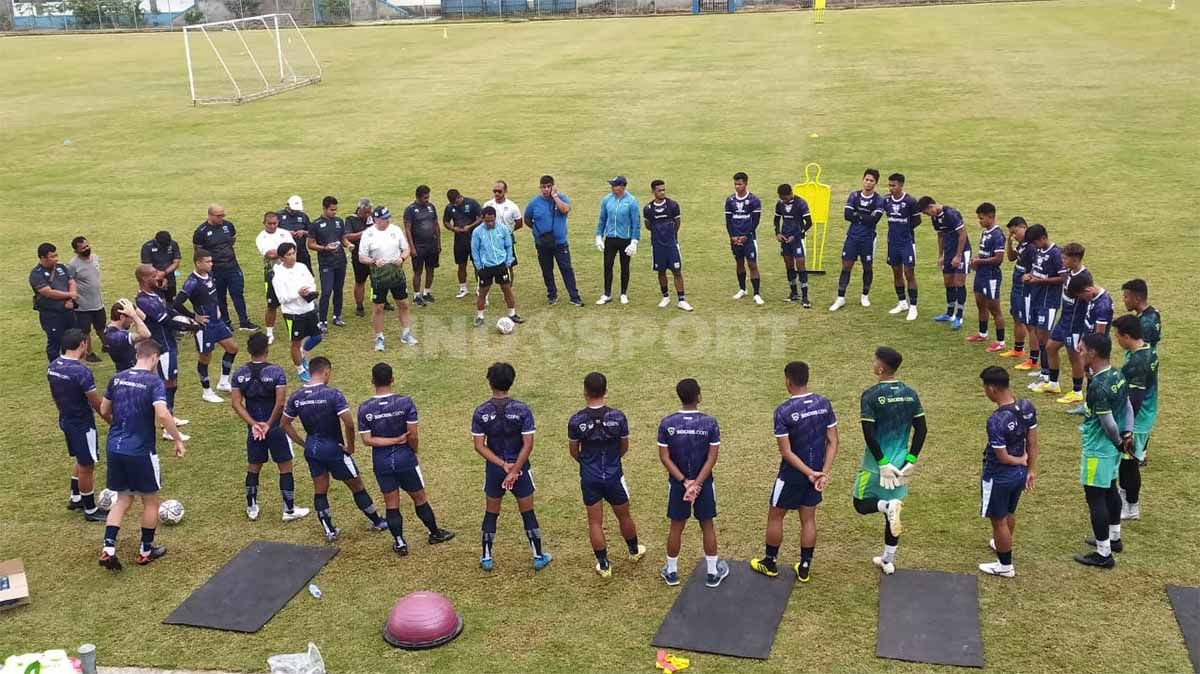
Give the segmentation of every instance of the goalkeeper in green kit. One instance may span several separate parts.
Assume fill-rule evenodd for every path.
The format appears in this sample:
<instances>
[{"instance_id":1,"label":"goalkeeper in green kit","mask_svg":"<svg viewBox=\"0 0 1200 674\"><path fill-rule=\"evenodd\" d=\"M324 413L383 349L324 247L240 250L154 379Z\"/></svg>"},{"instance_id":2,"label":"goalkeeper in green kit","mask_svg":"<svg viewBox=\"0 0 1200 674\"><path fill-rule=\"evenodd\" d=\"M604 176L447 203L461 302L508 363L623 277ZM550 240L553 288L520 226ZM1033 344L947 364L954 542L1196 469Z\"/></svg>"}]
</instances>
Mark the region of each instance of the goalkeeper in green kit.
<instances>
[{"instance_id":1,"label":"goalkeeper in green kit","mask_svg":"<svg viewBox=\"0 0 1200 674\"><path fill-rule=\"evenodd\" d=\"M927 435L925 414L916 391L895 378L903 359L900 353L888 347L879 347L874 353L873 372L880 381L862 393L860 404L861 423L866 445L862 465L853 485L852 494L855 510L862 515L881 513L885 516L884 549L882 554L873 558L873 564L889 576L895 571L894 560L902 530L901 512L908 489L907 485Z\"/></svg>"}]
</instances>

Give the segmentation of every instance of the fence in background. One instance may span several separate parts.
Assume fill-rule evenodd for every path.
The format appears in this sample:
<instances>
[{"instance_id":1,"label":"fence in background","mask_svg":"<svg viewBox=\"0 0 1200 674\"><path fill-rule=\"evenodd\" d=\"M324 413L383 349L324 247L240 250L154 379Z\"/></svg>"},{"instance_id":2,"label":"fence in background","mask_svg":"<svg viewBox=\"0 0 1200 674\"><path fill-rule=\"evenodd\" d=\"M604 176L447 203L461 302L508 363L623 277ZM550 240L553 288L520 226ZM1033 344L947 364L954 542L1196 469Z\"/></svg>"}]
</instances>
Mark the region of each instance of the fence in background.
<instances>
[{"instance_id":1,"label":"fence in background","mask_svg":"<svg viewBox=\"0 0 1200 674\"><path fill-rule=\"evenodd\" d=\"M243 18L271 12L290 13L300 26L355 24L398 21L449 20L517 20L551 18L668 15L765 10L794 10L812 8L813 0L36 0L0 0L0 31L162 30L203 22ZM1009 0L826 0L829 9L903 5L953 4L967 2L1000 2Z\"/></svg>"}]
</instances>

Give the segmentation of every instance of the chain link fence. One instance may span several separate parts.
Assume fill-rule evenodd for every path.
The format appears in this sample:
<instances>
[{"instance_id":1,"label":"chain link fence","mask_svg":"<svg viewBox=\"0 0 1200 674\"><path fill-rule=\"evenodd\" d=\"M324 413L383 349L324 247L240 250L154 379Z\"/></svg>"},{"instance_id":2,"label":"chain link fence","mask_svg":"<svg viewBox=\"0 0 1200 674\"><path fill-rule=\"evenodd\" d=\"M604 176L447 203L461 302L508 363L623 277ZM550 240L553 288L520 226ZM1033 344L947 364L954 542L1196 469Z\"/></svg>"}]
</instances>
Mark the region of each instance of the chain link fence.
<instances>
[{"instance_id":1,"label":"chain link fence","mask_svg":"<svg viewBox=\"0 0 1200 674\"><path fill-rule=\"evenodd\" d=\"M601 17L810 9L814 0L31 0L0 0L0 31L162 30L201 22L226 20L275 12L291 14L300 26L333 25L403 21L468 20L522 20L548 18ZM827 0L828 9L906 5L951 4L967 2L996 2L1009 0Z\"/></svg>"}]
</instances>

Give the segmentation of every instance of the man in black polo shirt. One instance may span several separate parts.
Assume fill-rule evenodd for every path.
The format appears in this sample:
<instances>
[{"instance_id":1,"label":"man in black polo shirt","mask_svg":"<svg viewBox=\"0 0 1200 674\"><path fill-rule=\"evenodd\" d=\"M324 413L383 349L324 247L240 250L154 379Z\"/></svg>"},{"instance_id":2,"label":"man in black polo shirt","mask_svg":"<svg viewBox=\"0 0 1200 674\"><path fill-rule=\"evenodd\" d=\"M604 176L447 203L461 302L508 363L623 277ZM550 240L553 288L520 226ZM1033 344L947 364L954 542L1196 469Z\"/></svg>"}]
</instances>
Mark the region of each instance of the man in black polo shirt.
<instances>
[{"instance_id":1,"label":"man in black polo shirt","mask_svg":"<svg viewBox=\"0 0 1200 674\"><path fill-rule=\"evenodd\" d=\"M228 311L227 296L231 296L239 321L239 328L248 331L258 330L259 326L251 321L247 315L244 297L244 277L237 260L235 247L237 232L233 224L225 219L225 208L219 204L211 204L208 208L208 218L195 229L192 240L194 247L206 250L211 254L213 262L212 275L216 289L220 314L225 323L232 327L230 315Z\"/></svg>"},{"instance_id":2,"label":"man in black polo shirt","mask_svg":"<svg viewBox=\"0 0 1200 674\"><path fill-rule=\"evenodd\" d=\"M425 185L419 185L415 193L416 200L407 207L402 216L406 235L413 248L412 262L414 275L412 286L415 304L419 306L434 302L431 291L434 269L438 268L441 249L441 240L437 209L430 201L430 188ZM421 270L425 270L424 280Z\"/></svg>"},{"instance_id":3,"label":"man in black polo shirt","mask_svg":"<svg viewBox=\"0 0 1200 674\"><path fill-rule=\"evenodd\" d=\"M78 295L73 277L67 266L59 263L55 245L49 243L41 243L37 250L39 262L30 273L29 282L34 294L34 307L38 312L41 326L46 335L47 341L45 351L48 361L52 362L61 355L61 341L65 330L75 327L74 308Z\"/></svg>"},{"instance_id":4,"label":"man in black polo shirt","mask_svg":"<svg viewBox=\"0 0 1200 674\"><path fill-rule=\"evenodd\" d=\"M366 198L359 198L355 213L345 218L345 232L344 239L350 250L351 265L354 272L354 283L353 294L356 306L355 315L359 317L365 317L364 303L366 282L370 275L370 267L361 263L358 252L358 243L362 236L363 231L372 224L371 216L372 206L370 199Z\"/></svg>"},{"instance_id":5,"label":"man in black polo shirt","mask_svg":"<svg viewBox=\"0 0 1200 674\"><path fill-rule=\"evenodd\" d=\"M328 327L327 321L330 299L333 299L333 324L340 327L346 325L341 317L346 269L346 261L343 238L346 232L345 222L337 216L338 202L334 196L327 196L322 200L323 215L310 223L307 242L309 250L317 252L320 284L319 315L319 324L323 333Z\"/></svg>"},{"instance_id":6,"label":"man in black polo shirt","mask_svg":"<svg viewBox=\"0 0 1200 674\"><path fill-rule=\"evenodd\" d=\"M309 251L306 245L306 239L311 222L309 216L305 213L302 198L298 195L293 195L288 198L286 207L279 211L279 226L291 232L296 245L296 260L312 271L311 259Z\"/></svg>"},{"instance_id":7,"label":"man in black polo shirt","mask_svg":"<svg viewBox=\"0 0 1200 674\"><path fill-rule=\"evenodd\" d=\"M181 257L180 247L168 231L163 230L156 233L154 239L148 241L143 244L140 254L140 263L152 265L158 272L159 293L168 301L173 301L177 293L176 278L176 271L180 265Z\"/></svg>"},{"instance_id":8,"label":"man in black polo shirt","mask_svg":"<svg viewBox=\"0 0 1200 674\"><path fill-rule=\"evenodd\" d=\"M463 196L456 188L447 191L447 204L444 210L443 225L454 234L454 245L453 250L459 286L456 298L463 298L468 294L466 268L471 256L471 232L481 221L481 206L476 200Z\"/></svg>"}]
</instances>

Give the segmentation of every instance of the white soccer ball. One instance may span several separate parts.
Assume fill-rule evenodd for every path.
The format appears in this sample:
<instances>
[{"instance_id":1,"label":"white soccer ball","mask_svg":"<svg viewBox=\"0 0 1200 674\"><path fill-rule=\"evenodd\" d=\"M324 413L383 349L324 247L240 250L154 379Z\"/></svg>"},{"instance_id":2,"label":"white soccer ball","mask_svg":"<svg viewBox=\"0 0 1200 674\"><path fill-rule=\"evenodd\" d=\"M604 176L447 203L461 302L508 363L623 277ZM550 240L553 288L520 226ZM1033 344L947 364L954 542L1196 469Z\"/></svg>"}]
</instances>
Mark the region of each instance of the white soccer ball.
<instances>
[{"instance_id":1,"label":"white soccer ball","mask_svg":"<svg viewBox=\"0 0 1200 674\"><path fill-rule=\"evenodd\" d=\"M514 331L516 324L508 317L501 317L497 322L496 326L498 331L502 334L508 335Z\"/></svg>"},{"instance_id":2,"label":"white soccer ball","mask_svg":"<svg viewBox=\"0 0 1200 674\"><path fill-rule=\"evenodd\" d=\"M96 501L98 507L104 510L111 510L116 503L118 498L117 492L106 488L101 491Z\"/></svg>"},{"instance_id":3,"label":"white soccer ball","mask_svg":"<svg viewBox=\"0 0 1200 674\"><path fill-rule=\"evenodd\" d=\"M159 509L159 518L160 522L171 525L178 524L182 519L185 513L184 506L177 500L172 499L161 503Z\"/></svg>"}]
</instances>

